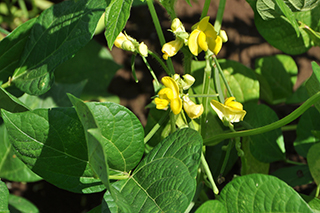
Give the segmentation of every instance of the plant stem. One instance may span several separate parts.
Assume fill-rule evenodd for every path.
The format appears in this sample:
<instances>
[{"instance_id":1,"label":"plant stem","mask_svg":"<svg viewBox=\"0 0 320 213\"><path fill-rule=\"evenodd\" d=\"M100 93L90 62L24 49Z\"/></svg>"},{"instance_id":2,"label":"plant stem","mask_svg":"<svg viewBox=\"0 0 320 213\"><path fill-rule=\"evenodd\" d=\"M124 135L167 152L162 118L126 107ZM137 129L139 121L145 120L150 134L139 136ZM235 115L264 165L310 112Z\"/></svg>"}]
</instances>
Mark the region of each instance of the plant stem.
<instances>
[{"instance_id":1,"label":"plant stem","mask_svg":"<svg viewBox=\"0 0 320 213\"><path fill-rule=\"evenodd\" d=\"M284 131L292 131L297 129L297 125L289 125L281 127L281 130Z\"/></svg>"},{"instance_id":2,"label":"plant stem","mask_svg":"<svg viewBox=\"0 0 320 213\"><path fill-rule=\"evenodd\" d=\"M1 27L0 28L0 33L7 35L11 34L10 33L10 32Z\"/></svg>"},{"instance_id":3,"label":"plant stem","mask_svg":"<svg viewBox=\"0 0 320 213\"><path fill-rule=\"evenodd\" d=\"M145 137L144 139L144 143L146 144L158 130L165 121L167 120L170 110L167 110L165 115L161 117L161 118L158 122L149 132Z\"/></svg>"},{"instance_id":4,"label":"plant stem","mask_svg":"<svg viewBox=\"0 0 320 213\"><path fill-rule=\"evenodd\" d=\"M146 0L151 16L156 29L157 35L158 35L161 46L162 46L166 43L163 32L161 27L160 22L156 13L156 11L154 7L153 2L152 0ZM172 75L176 74L175 73L174 69L173 64L170 58L168 58L167 62L168 68L169 66L170 74Z\"/></svg>"},{"instance_id":5,"label":"plant stem","mask_svg":"<svg viewBox=\"0 0 320 213\"><path fill-rule=\"evenodd\" d=\"M28 11L25 3L24 0L18 0L19 5L23 13L24 17L24 18L28 19L29 17Z\"/></svg>"},{"instance_id":6,"label":"plant stem","mask_svg":"<svg viewBox=\"0 0 320 213\"><path fill-rule=\"evenodd\" d=\"M181 50L184 56L183 61L184 73L187 74L191 74L191 64L193 55L190 52L187 47L183 47Z\"/></svg>"},{"instance_id":7,"label":"plant stem","mask_svg":"<svg viewBox=\"0 0 320 213\"><path fill-rule=\"evenodd\" d=\"M230 138L247 136L261 134L275 129L280 128L291 122L297 118L303 113L310 107L318 101L320 100L320 92L318 92L312 96L306 101L302 105L287 116L282 119L265 126L253 129L246 130L242 131L226 133L216 135L210 138L208 138L204 139L204 145L211 146L217 145L219 143L223 140L226 139Z\"/></svg>"},{"instance_id":8,"label":"plant stem","mask_svg":"<svg viewBox=\"0 0 320 213\"><path fill-rule=\"evenodd\" d=\"M156 76L151 67L147 61L145 57L142 56L142 58L143 60L150 72L157 84L160 85L160 84Z\"/></svg>"},{"instance_id":9,"label":"plant stem","mask_svg":"<svg viewBox=\"0 0 320 213\"><path fill-rule=\"evenodd\" d=\"M129 178L129 174L128 176L124 175L123 176L119 175L110 175L109 178L109 180L124 180Z\"/></svg>"},{"instance_id":10,"label":"plant stem","mask_svg":"<svg viewBox=\"0 0 320 213\"><path fill-rule=\"evenodd\" d=\"M155 59L158 61L156 62L159 62L161 66L165 71L168 75L171 75L171 73L169 69L167 67L163 61L157 54L152 52L152 51L149 50L148 53L149 54Z\"/></svg>"},{"instance_id":11,"label":"plant stem","mask_svg":"<svg viewBox=\"0 0 320 213\"><path fill-rule=\"evenodd\" d=\"M219 72L221 76L226 87L228 92L231 97L235 97L234 96L230 87L226 79L222 70L218 61L218 60L215 55L213 55L213 59L217 69Z\"/></svg>"},{"instance_id":12,"label":"plant stem","mask_svg":"<svg viewBox=\"0 0 320 213\"><path fill-rule=\"evenodd\" d=\"M205 0L204 6L202 12L200 20L206 16L207 16L207 15L211 1L212 0Z\"/></svg>"},{"instance_id":13,"label":"plant stem","mask_svg":"<svg viewBox=\"0 0 320 213\"><path fill-rule=\"evenodd\" d=\"M215 193L216 195L219 194L219 190L216 185L215 183L212 175L208 164L202 152L201 155L201 162L205 171L206 174L213 188L214 195Z\"/></svg>"},{"instance_id":14,"label":"plant stem","mask_svg":"<svg viewBox=\"0 0 320 213\"><path fill-rule=\"evenodd\" d=\"M292 161L288 159L286 159L285 162L290 164L297 165L306 165L306 164L299 162Z\"/></svg>"},{"instance_id":15,"label":"plant stem","mask_svg":"<svg viewBox=\"0 0 320 213\"><path fill-rule=\"evenodd\" d=\"M226 0L220 0L217 14L216 19L214 25L214 27L217 33L219 34L220 31L223 18L223 16L225 8Z\"/></svg>"}]
</instances>

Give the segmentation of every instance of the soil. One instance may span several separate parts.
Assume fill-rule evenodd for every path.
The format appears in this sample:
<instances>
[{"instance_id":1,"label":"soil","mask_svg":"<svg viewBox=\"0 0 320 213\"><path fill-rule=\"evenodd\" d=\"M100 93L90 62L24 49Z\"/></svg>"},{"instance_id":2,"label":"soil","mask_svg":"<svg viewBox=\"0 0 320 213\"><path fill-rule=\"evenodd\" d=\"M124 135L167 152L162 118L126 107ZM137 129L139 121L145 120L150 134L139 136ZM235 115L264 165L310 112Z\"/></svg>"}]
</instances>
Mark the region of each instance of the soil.
<instances>
[{"instance_id":1,"label":"soil","mask_svg":"<svg viewBox=\"0 0 320 213\"><path fill-rule=\"evenodd\" d=\"M226 30L229 40L223 47L218 57L238 61L250 68L254 68L254 62L256 58L277 54L281 54L282 52L268 44L260 35L255 26L253 18L253 12L248 3L244 0L229 0L226 4L222 26L222 29ZM109 87L109 92L116 94L120 97L120 103L134 112L144 126L146 124L148 111L144 107L150 102L150 98L154 95L151 75L140 58L136 56L136 72L140 83L135 83L131 73L130 63L131 59L131 54L114 47L111 52L116 62L124 66L117 72ZM101 203L103 192L89 195L76 194L62 190L44 181L40 181L35 183L16 183L8 182L8 186L13 194L25 197L37 206L41 212L48 213L55 213L59 212L72 213L86 212L93 208ZM125 30L128 34L138 40L146 43L150 49L161 55L161 49L155 29L152 22L150 14L146 6L133 7L131 15ZM177 15L185 26L189 33L193 24L199 21L204 2L204 0L199 0L199 3L191 1L192 7L187 4L185 0L177 0L176 6L177 10ZM312 48L306 53L301 55L293 56L298 66L299 72L296 88L307 78L311 75L312 71L311 66L311 61L320 61L320 48ZM167 41L174 39L172 34L166 30L170 28L171 23L163 8L159 4L155 4L158 15ZM288 132L285 136L286 145L289 151L289 159L300 161L304 161L293 151L292 144L295 138L295 132ZM280 106L273 107L281 118L298 106ZM150 60L149 62L155 73L160 79L165 73L158 64ZM181 54L172 58L176 72L182 73ZM209 17L215 17L218 7L219 1L212 1L208 13ZM102 34L94 37L101 43L106 46L106 42ZM213 18L210 23L214 23Z\"/></svg>"}]
</instances>

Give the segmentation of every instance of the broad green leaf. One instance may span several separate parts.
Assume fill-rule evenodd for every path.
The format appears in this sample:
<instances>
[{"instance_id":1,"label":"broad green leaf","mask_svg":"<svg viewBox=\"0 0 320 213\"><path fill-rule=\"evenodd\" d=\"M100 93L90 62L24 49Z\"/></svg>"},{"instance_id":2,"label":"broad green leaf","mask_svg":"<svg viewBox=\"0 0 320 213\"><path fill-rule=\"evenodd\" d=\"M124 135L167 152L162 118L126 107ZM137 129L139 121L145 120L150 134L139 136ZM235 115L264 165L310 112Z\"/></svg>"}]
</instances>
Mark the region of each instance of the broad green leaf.
<instances>
[{"instance_id":1,"label":"broad green leaf","mask_svg":"<svg viewBox=\"0 0 320 213\"><path fill-rule=\"evenodd\" d=\"M9 191L5 183L1 181L1 178L0 180L0 213L10 213L9 209L8 208L9 192Z\"/></svg>"},{"instance_id":2,"label":"broad green leaf","mask_svg":"<svg viewBox=\"0 0 320 213\"><path fill-rule=\"evenodd\" d=\"M175 132L161 142L145 157L134 171L131 177L127 180L114 183L113 185L126 199L128 203L132 206L133 212L177 212L184 212L194 196L196 188L196 179L197 171L200 161L202 146L202 139L198 132L189 128L185 128ZM111 209L113 201L107 196L109 199L105 201ZM116 209L111 212L118 212Z\"/></svg>"},{"instance_id":3,"label":"broad green leaf","mask_svg":"<svg viewBox=\"0 0 320 213\"><path fill-rule=\"evenodd\" d=\"M307 159L310 171L313 178L317 185L320 183L320 143L316 143L310 148L307 155Z\"/></svg>"},{"instance_id":4,"label":"broad green leaf","mask_svg":"<svg viewBox=\"0 0 320 213\"><path fill-rule=\"evenodd\" d=\"M25 93L25 94L18 99L21 101L30 108L33 109L42 108L63 107L67 107L72 106L69 99L68 98L67 93L70 93L78 97L80 97L81 94L83 89L87 82L85 80L78 83L72 84L65 84L55 83L53 84L51 89L46 93L42 95L38 96L33 96Z\"/></svg>"},{"instance_id":5,"label":"broad green leaf","mask_svg":"<svg viewBox=\"0 0 320 213\"><path fill-rule=\"evenodd\" d=\"M130 15L130 11L132 6L133 0L111 0L111 1L107 6L105 10L105 24L106 26L105 35L108 45L109 49L112 49L113 44L116 38L123 29L125 26Z\"/></svg>"},{"instance_id":6,"label":"broad green leaf","mask_svg":"<svg viewBox=\"0 0 320 213\"><path fill-rule=\"evenodd\" d=\"M14 149L8 139L7 135L7 131L3 123L0 126L0 157L1 155L0 162L0 178L4 178L11 181L22 182L32 182L37 181L41 179L38 175L34 174L16 155L14 151Z\"/></svg>"},{"instance_id":7,"label":"broad green leaf","mask_svg":"<svg viewBox=\"0 0 320 213\"><path fill-rule=\"evenodd\" d=\"M7 82L10 76L12 76L14 71L19 65L19 61L25 45L29 37L30 32L33 25L36 20L37 19L31 19L18 27L11 33L2 40L1 39L0 46L0 84Z\"/></svg>"},{"instance_id":8,"label":"broad green leaf","mask_svg":"<svg viewBox=\"0 0 320 213\"><path fill-rule=\"evenodd\" d=\"M59 187L73 192L82 193L91 193L101 191L105 189L100 180L95 178L93 173L89 166L88 159L88 152L83 127L77 116L76 111L72 108L54 108L52 109L41 109L20 113L12 113L2 110L2 116L8 133L8 137L13 146L16 150L16 155L34 172L47 181Z\"/></svg>"},{"instance_id":9,"label":"broad green leaf","mask_svg":"<svg viewBox=\"0 0 320 213\"><path fill-rule=\"evenodd\" d=\"M195 212L196 213L207 213L212 212L227 213L225 206L218 200L209 200L202 204Z\"/></svg>"},{"instance_id":10,"label":"broad green leaf","mask_svg":"<svg viewBox=\"0 0 320 213\"><path fill-rule=\"evenodd\" d=\"M69 60L58 66L55 72L55 81L59 83L66 84L73 84L81 82L87 79L87 83L85 86L81 95L81 99L88 100L113 101L114 98L110 97L110 94L107 93L108 87L114 75L120 66L114 62L113 58L109 51L104 47L96 42L95 40L91 40L88 44L78 51L73 58Z\"/></svg>"},{"instance_id":11,"label":"broad green leaf","mask_svg":"<svg viewBox=\"0 0 320 213\"><path fill-rule=\"evenodd\" d=\"M77 110L79 117L83 117L85 114L87 121L81 121L86 130L94 128L98 128L100 131L103 138L102 146L108 157L108 164L110 168L119 171L128 172L132 169L135 168L140 161L144 152L144 142L143 144L144 134L143 128L137 117L128 109L118 104L109 102L101 103L90 102L86 103L86 107L82 106L82 108L78 109L79 102L73 100L76 99L71 98L72 102ZM89 115L91 118L87 118ZM85 118L80 118L81 120Z\"/></svg>"},{"instance_id":12,"label":"broad green leaf","mask_svg":"<svg viewBox=\"0 0 320 213\"><path fill-rule=\"evenodd\" d=\"M250 145L252 142L252 141L250 137L243 137L241 142L242 144L242 146L241 147L244 152L244 156L241 159L241 165L242 163L241 170L241 175L254 174L252 173L268 174L270 165L269 163L264 163L256 159L251 153Z\"/></svg>"},{"instance_id":13,"label":"broad green leaf","mask_svg":"<svg viewBox=\"0 0 320 213\"><path fill-rule=\"evenodd\" d=\"M242 103L252 101L257 103L257 101L259 98L259 83L253 70L236 61L221 59L219 61L221 68L222 68L227 81L237 101ZM223 90L223 91L227 91L226 87L224 85ZM229 97L229 95L225 94L224 95L225 97ZM222 80L221 79L221 84L223 84Z\"/></svg>"},{"instance_id":14,"label":"broad green leaf","mask_svg":"<svg viewBox=\"0 0 320 213\"><path fill-rule=\"evenodd\" d=\"M292 187L298 186L311 183L313 180L309 170L308 165L298 165L296 166L284 167L277 170L270 175L272 175L277 177L285 182Z\"/></svg>"},{"instance_id":15,"label":"broad green leaf","mask_svg":"<svg viewBox=\"0 0 320 213\"><path fill-rule=\"evenodd\" d=\"M312 66L313 72L312 74L306 82L306 86L309 96L311 96L320 91L320 67L316 62L312 62ZM318 102L314 104L317 110L320 112L320 103L318 100Z\"/></svg>"},{"instance_id":16,"label":"broad green leaf","mask_svg":"<svg viewBox=\"0 0 320 213\"><path fill-rule=\"evenodd\" d=\"M318 198L312 197L311 198L307 200L308 205L310 206L314 213L320 213L320 200Z\"/></svg>"},{"instance_id":17,"label":"broad green leaf","mask_svg":"<svg viewBox=\"0 0 320 213\"><path fill-rule=\"evenodd\" d=\"M297 79L298 69L294 60L290 56L282 55L274 55L276 56L271 56L260 58L255 61L255 70L259 77L260 82L261 86L261 98L271 104L278 104L284 102L288 98L292 96L293 92L293 87Z\"/></svg>"},{"instance_id":18,"label":"broad green leaf","mask_svg":"<svg viewBox=\"0 0 320 213\"><path fill-rule=\"evenodd\" d=\"M41 13L34 23L20 60L19 67L15 71L11 82L21 90L29 94L38 95L45 93L49 90L54 80L53 72L58 65L69 59L82 47L90 41L94 33L97 24L103 12L106 5L106 1L84 0L77 1L65 1L59 4L53 6Z\"/></svg>"},{"instance_id":19,"label":"broad green leaf","mask_svg":"<svg viewBox=\"0 0 320 213\"><path fill-rule=\"evenodd\" d=\"M10 213L39 213L39 211L36 206L29 201L22 197L20 197L13 195L10 194L9 197L9 207Z\"/></svg>"},{"instance_id":20,"label":"broad green leaf","mask_svg":"<svg viewBox=\"0 0 320 213\"><path fill-rule=\"evenodd\" d=\"M276 161L285 159L285 149L283 137L282 133L280 129L275 129L275 130L260 134L250 136L250 147L251 153L258 161L266 163L270 163ZM275 112L267 106L262 104L260 105L251 104L247 104L243 107L248 112L244 119L244 124L248 128L255 128L263 126L269 124L278 120L278 118Z\"/></svg>"},{"instance_id":21,"label":"broad green leaf","mask_svg":"<svg viewBox=\"0 0 320 213\"><path fill-rule=\"evenodd\" d=\"M259 212L292 213L297 212L311 213L313 212L306 202L302 199L296 191L285 183L277 178L273 176L261 174L252 174L239 177L236 178L225 186L222 191L219 199L225 206L228 212L238 212L255 213Z\"/></svg>"},{"instance_id":22,"label":"broad green leaf","mask_svg":"<svg viewBox=\"0 0 320 213\"><path fill-rule=\"evenodd\" d=\"M320 139L315 136L315 135L311 132L315 130L318 131L320 130L320 115L318 111L314 108L312 107L303 113L299 120L297 127L297 132L296 130L297 135L296 139L294 142L294 147L298 154L304 157L307 157L307 154L311 146L316 143L320 142Z\"/></svg>"},{"instance_id":23,"label":"broad green leaf","mask_svg":"<svg viewBox=\"0 0 320 213\"><path fill-rule=\"evenodd\" d=\"M89 164L92 169L95 173L101 180L111 194L117 205L126 212L131 212L130 207L127 203L125 199L119 194L119 192L110 187L109 178L109 168L107 160L111 161L113 159L106 155L111 152L108 149L108 142L105 136L100 132L104 130L104 126L99 126L98 122L93 109L80 100L71 95L68 95L72 103L75 107L78 115L85 130L88 152ZM112 130L117 131L117 128Z\"/></svg>"},{"instance_id":24,"label":"broad green leaf","mask_svg":"<svg viewBox=\"0 0 320 213\"><path fill-rule=\"evenodd\" d=\"M4 109L11 112L21 112L30 110L28 108L28 107L23 104L19 99L12 95L2 88L0 86L0 109Z\"/></svg>"}]
</instances>

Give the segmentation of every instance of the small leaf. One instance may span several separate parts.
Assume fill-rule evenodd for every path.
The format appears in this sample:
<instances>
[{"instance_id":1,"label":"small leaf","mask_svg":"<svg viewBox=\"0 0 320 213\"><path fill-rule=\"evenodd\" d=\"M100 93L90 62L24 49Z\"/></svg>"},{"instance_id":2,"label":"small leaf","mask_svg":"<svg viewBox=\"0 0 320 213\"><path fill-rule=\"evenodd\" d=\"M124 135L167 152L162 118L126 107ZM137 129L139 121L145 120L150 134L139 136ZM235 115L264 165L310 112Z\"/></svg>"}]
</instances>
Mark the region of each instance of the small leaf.
<instances>
[{"instance_id":1,"label":"small leaf","mask_svg":"<svg viewBox=\"0 0 320 213\"><path fill-rule=\"evenodd\" d=\"M112 49L113 44L116 38L123 29L125 26L130 15L131 5L132 7L133 0L111 0L105 11L105 24L106 26L105 35L108 45L109 49Z\"/></svg>"},{"instance_id":2,"label":"small leaf","mask_svg":"<svg viewBox=\"0 0 320 213\"><path fill-rule=\"evenodd\" d=\"M285 182L292 187L298 186L310 183L313 181L312 177L310 173L308 165L300 165L296 166L293 166L281 168L272 173L272 175L277 177Z\"/></svg>"},{"instance_id":3,"label":"small leaf","mask_svg":"<svg viewBox=\"0 0 320 213\"><path fill-rule=\"evenodd\" d=\"M11 143L16 150L16 155L34 172L49 182L61 188L78 193L91 193L101 191L105 189L100 180L95 178L93 173L89 166L87 147L83 128L74 108L54 108L52 109L38 109L33 111L29 111L21 113L12 113L2 110L2 116L8 133L8 137Z\"/></svg>"},{"instance_id":4,"label":"small leaf","mask_svg":"<svg viewBox=\"0 0 320 213\"><path fill-rule=\"evenodd\" d=\"M50 89L54 79L53 70L60 64L70 58L82 47L90 41L94 33L97 24L105 8L105 1L85 0L80 0L76 2L72 1L67 1L57 4L42 12L33 25L29 38L26 44L19 64L19 68L15 70L13 77L11 82L21 90L29 94L38 95L45 93Z\"/></svg>"},{"instance_id":5,"label":"small leaf","mask_svg":"<svg viewBox=\"0 0 320 213\"><path fill-rule=\"evenodd\" d=\"M307 159L310 171L313 178L317 185L320 183L320 147L320 143L316 143L310 148L307 155Z\"/></svg>"},{"instance_id":6,"label":"small leaf","mask_svg":"<svg viewBox=\"0 0 320 213\"><path fill-rule=\"evenodd\" d=\"M8 210L9 191L5 183L1 181L1 178L0 181L0 202L1 200L0 205L0 212L3 213L10 213L9 208Z\"/></svg>"},{"instance_id":7,"label":"small leaf","mask_svg":"<svg viewBox=\"0 0 320 213\"><path fill-rule=\"evenodd\" d=\"M195 212L196 213L205 213L212 212L227 213L225 206L218 200L209 200L202 204Z\"/></svg>"},{"instance_id":8,"label":"small leaf","mask_svg":"<svg viewBox=\"0 0 320 213\"><path fill-rule=\"evenodd\" d=\"M313 212L304 200L300 197L298 193L284 182L273 176L261 174L252 174L239 177L236 178L225 186L222 191L219 199L225 206L228 212L244 212L248 213L265 212L276 213L280 212L284 213L286 212L290 213L297 212L311 213Z\"/></svg>"},{"instance_id":9,"label":"small leaf","mask_svg":"<svg viewBox=\"0 0 320 213\"><path fill-rule=\"evenodd\" d=\"M113 186L125 197L127 201L132 207L134 212L170 212L174 211L179 212L185 212L195 193L196 187L196 183L195 179L197 174L197 170L199 165L202 147L202 139L198 132L189 128L185 128L175 132L161 142L145 157L134 171L131 177L127 180L114 183ZM104 199L111 209L113 205L109 196L108 200Z\"/></svg>"},{"instance_id":10,"label":"small leaf","mask_svg":"<svg viewBox=\"0 0 320 213\"><path fill-rule=\"evenodd\" d=\"M318 111L314 108L312 107L303 113L299 120L296 133L297 133L297 136L295 141L294 142L294 146L299 155L306 157L310 147L316 143L320 142L320 138L318 138L314 135L312 131L317 130L315 131L320 130L320 115Z\"/></svg>"},{"instance_id":11,"label":"small leaf","mask_svg":"<svg viewBox=\"0 0 320 213\"><path fill-rule=\"evenodd\" d=\"M285 149L283 137L282 133L280 129L276 129L266 133L255 135L250 136L251 141L250 146L251 153L258 161L266 163L270 163L276 161L285 159ZM269 124L278 120L277 114L266 105L245 104L244 107L248 112L244 119L244 124L249 128L255 128L263 126Z\"/></svg>"},{"instance_id":12,"label":"small leaf","mask_svg":"<svg viewBox=\"0 0 320 213\"><path fill-rule=\"evenodd\" d=\"M11 195L10 193L9 198L9 209L11 213L19 212L20 213L38 213L39 211L36 206L29 201L22 197L19 197L15 195Z\"/></svg>"}]
</instances>

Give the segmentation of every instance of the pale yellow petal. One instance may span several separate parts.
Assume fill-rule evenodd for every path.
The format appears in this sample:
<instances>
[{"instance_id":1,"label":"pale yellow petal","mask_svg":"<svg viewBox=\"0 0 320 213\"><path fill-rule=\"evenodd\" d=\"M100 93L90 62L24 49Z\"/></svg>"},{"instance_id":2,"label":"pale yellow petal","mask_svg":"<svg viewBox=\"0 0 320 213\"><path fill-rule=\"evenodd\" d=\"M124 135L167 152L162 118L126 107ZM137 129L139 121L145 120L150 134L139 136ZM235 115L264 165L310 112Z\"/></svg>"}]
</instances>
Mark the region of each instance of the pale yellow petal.
<instances>
[{"instance_id":1,"label":"pale yellow petal","mask_svg":"<svg viewBox=\"0 0 320 213\"><path fill-rule=\"evenodd\" d=\"M168 57L172 57L173 56L181 49L183 45L183 41L180 39L176 39L176 40L168 42L169 43L164 44L162 48L162 52L168 56Z\"/></svg>"},{"instance_id":2,"label":"pale yellow petal","mask_svg":"<svg viewBox=\"0 0 320 213\"><path fill-rule=\"evenodd\" d=\"M197 56L199 52L198 41L198 37L201 31L200 31L196 29L190 34L188 41L188 46L190 50L190 51L193 55Z\"/></svg>"},{"instance_id":3,"label":"pale yellow petal","mask_svg":"<svg viewBox=\"0 0 320 213\"><path fill-rule=\"evenodd\" d=\"M121 49L121 46L124 41L128 39L126 37L121 31L120 34L119 34L114 42L114 45L119 48Z\"/></svg>"},{"instance_id":4,"label":"pale yellow petal","mask_svg":"<svg viewBox=\"0 0 320 213\"><path fill-rule=\"evenodd\" d=\"M224 105L221 103L215 100L211 100L210 104L213 109L216 113L220 119L221 120L223 120L225 112L225 105Z\"/></svg>"},{"instance_id":5,"label":"pale yellow petal","mask_svg":"<svg viewBox=\"0 0 320 213\"><path fill-rule=\"evenodd\" d=\"M201 116L204 110L203 105L201 104L198 105L191 101L189 97L185 95L183 98L183 107L188 116L192 119L199 118L197 117Z\"/></svg>"}]
</instances>

